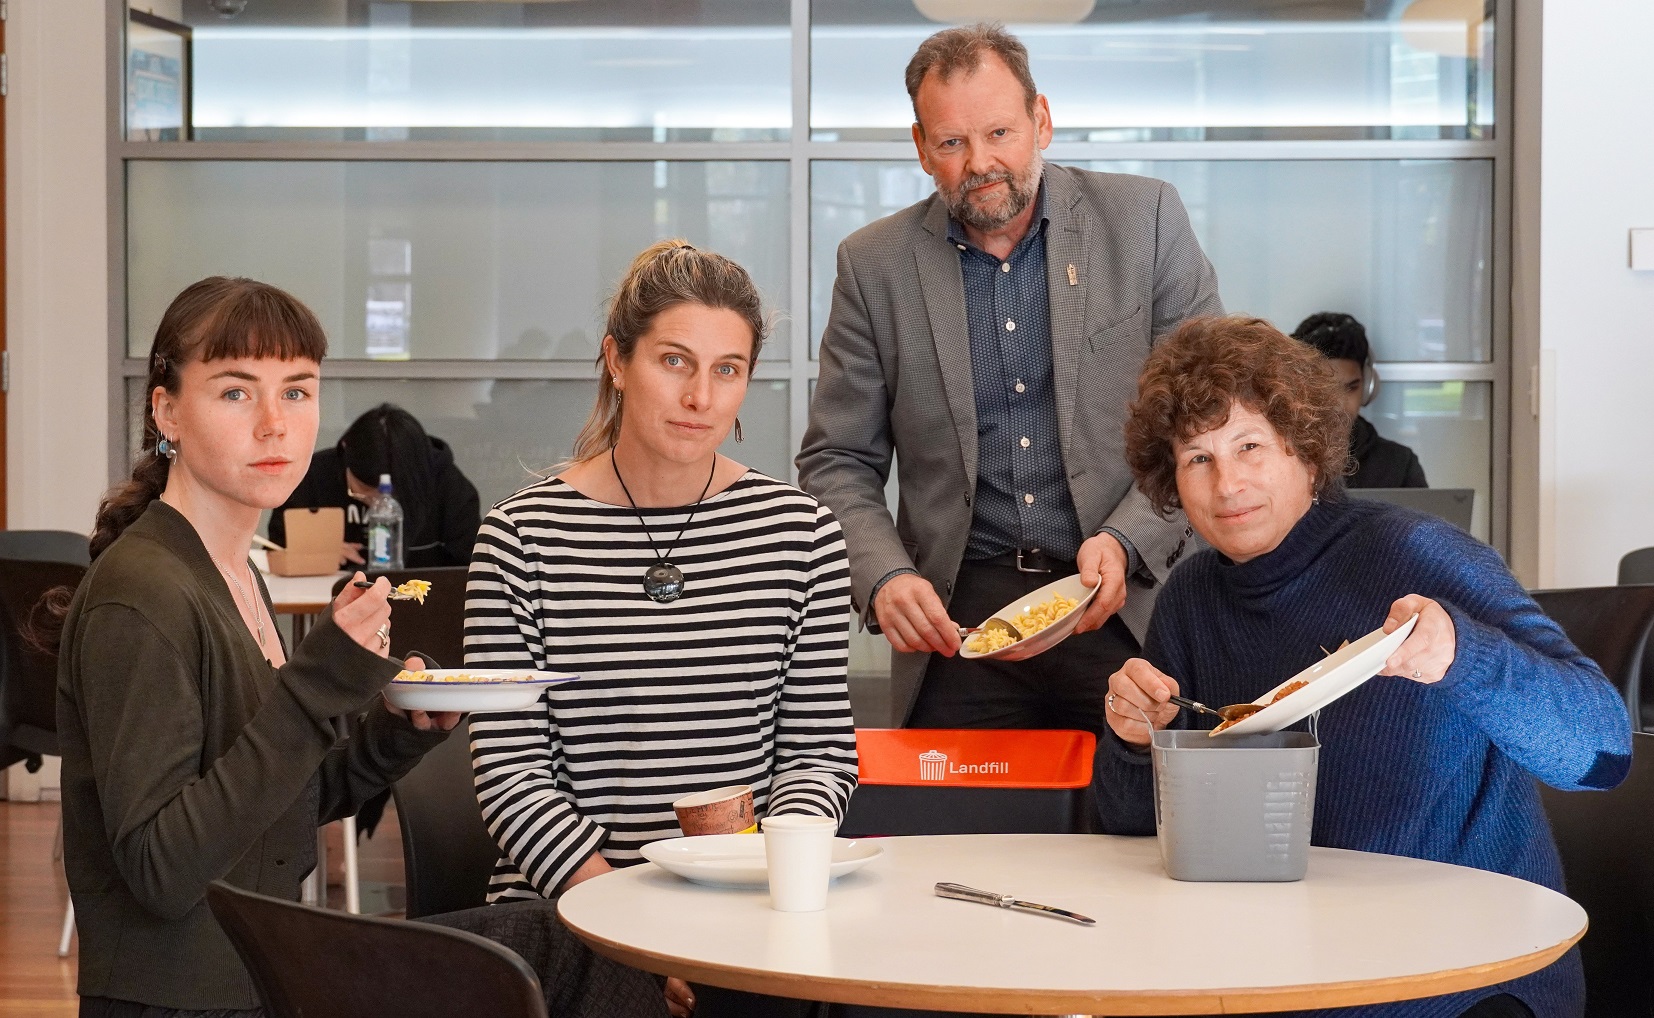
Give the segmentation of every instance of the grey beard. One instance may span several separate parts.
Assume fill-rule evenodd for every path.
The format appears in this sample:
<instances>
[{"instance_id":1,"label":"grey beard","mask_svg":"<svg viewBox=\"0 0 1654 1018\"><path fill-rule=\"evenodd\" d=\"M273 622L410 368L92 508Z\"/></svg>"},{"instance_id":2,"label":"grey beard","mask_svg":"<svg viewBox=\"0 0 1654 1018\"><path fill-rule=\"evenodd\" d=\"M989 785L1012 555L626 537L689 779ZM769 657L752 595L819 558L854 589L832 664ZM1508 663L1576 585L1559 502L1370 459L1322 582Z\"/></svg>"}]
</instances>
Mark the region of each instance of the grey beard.
<instances>
[{"instance_id":1,"label":"grey beard","mask_svg":"<svg viewBox=\"0 0 1654 1018\"><path fill-rule=\"evenodd\" d=\"M985 233L1000 229L1027 209L1037 195L1043 168L1043 158L1036 157L1026 178L1020 181L1007 173L973 176L963 181L957 190L942 193L950 216L969 227ZM971 203L966 196L971 189L999 181L1008 182L1008 196L997 212L990 213Z\"/></svg>"}]
</instances>

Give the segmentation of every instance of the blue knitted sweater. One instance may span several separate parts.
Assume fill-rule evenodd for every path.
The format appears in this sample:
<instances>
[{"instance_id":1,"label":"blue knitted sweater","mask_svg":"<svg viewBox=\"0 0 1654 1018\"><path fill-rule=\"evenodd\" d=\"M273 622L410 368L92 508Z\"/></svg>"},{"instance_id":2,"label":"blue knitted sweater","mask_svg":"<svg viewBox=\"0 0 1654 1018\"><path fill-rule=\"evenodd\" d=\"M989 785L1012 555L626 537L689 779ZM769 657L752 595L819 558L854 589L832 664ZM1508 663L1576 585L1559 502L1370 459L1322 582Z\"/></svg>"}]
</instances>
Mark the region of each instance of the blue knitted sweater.
<instances>
[{"instance_id":1,"label":"blue knitted sweater","mask_svg":"<svg viewBox=\"0 0 1654 1018\"><path fill-rule=\"evenodd\" d=\"M1238 565L1210 549L1193 555L1174 571L1158 599L1143 654L1194 699L1217 705L1250 701L1339 646L1382 625L1394 600L1413 593L1433 598L1449 613L1455 628L1457 654L1444 679L1435 685L1379 675L1326 708L1318 719L1322 747L1311 841L1316 845L1429 859L1499 872L1563 890L1561 866L1533 777L1568 790L1612 788L1624 778L1630 763L1630 719L1617 692L1524 591L1493 550L1440 520L1397 507L1334 496L1322 498L1272 552ZM1510 983L1449 996L1331 1012L1392 1018L1451 1018L1486 996L1506 991L1522 999L1540 1018L1576 1018L1584 1012L1584 987L1577 949L1546 969ZM1099 745L1093 784L1106 832L1121 834L1154 833L1151 762L1110 732ZM1185 711L1174 724L1191 725Z\"/></svg>"}]
</instances>

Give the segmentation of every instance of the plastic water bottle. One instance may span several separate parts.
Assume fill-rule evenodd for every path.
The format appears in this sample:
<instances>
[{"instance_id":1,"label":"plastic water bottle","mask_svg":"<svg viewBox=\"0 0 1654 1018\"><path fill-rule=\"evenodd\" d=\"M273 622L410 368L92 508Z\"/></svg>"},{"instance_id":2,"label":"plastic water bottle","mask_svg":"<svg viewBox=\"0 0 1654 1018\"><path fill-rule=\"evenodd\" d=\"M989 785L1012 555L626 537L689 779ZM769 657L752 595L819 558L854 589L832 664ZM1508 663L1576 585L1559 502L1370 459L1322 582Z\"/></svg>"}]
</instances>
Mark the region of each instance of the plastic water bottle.
<instances>
[{"instance_id":1,"label":"plastic water bottle","mask_svg":"<svg viewBox=\"0 0 1654 1018\"><path fill-rule=\"evenodd\" d=\"M403 569L404 565L403 556L403 528L404 516L402 508L393 495L390 474L380 474L377 496L373 500L364 518L366 534L367 568L374 572Z\"/></svg>"}]
</instances>

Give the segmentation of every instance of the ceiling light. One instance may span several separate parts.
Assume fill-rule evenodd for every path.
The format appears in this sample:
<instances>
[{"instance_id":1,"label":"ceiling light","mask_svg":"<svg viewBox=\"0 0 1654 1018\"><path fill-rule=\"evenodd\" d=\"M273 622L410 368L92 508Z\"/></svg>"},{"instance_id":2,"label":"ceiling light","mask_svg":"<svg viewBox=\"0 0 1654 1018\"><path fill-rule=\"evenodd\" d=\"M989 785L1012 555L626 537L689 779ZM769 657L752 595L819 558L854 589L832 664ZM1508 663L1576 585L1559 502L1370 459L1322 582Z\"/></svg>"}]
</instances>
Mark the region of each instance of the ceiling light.
<instances>
[{"instance_id":1,"label":"ceiling light","mask_svg":"<svg viewBox=\"0 0 1654 1018\"><path fill-rule=\"evenodd\" d=\"M934 22L949 24L965 24L986 21L994 21L1017 24L1048 23L1078 23L1090 15L1095 6L1095 0L914 0L914 4L921 15Z\"/></svg>"}]
</instances>

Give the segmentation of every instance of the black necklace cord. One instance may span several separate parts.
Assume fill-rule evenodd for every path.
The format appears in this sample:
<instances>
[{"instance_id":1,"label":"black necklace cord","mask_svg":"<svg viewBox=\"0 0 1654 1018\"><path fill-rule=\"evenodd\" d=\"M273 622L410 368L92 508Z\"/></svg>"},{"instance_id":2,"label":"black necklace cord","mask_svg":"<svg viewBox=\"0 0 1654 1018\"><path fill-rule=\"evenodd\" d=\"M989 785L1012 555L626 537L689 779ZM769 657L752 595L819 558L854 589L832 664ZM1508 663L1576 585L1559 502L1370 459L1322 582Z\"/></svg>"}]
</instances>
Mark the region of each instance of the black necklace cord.
<instances>
[{"instance_id":1,"label":"black necklace cord","mask_svg":"<svg viewBox=\"0 0 1654 1018\"><path fill-rule=\"evenodd\" d=\"M668 547L665 554L661 554L655 545L652 535L619 470L615 455L615 447L611 446L610 455L612 469L638 519L652 550L656 553L658 560L664 564L669 564L669 557L693 520L696 511L707 495L716 472L717 456L715 452L707 480L702 493L692 505L690 513L678 535Z\"/></svg>"}]
</instances>

